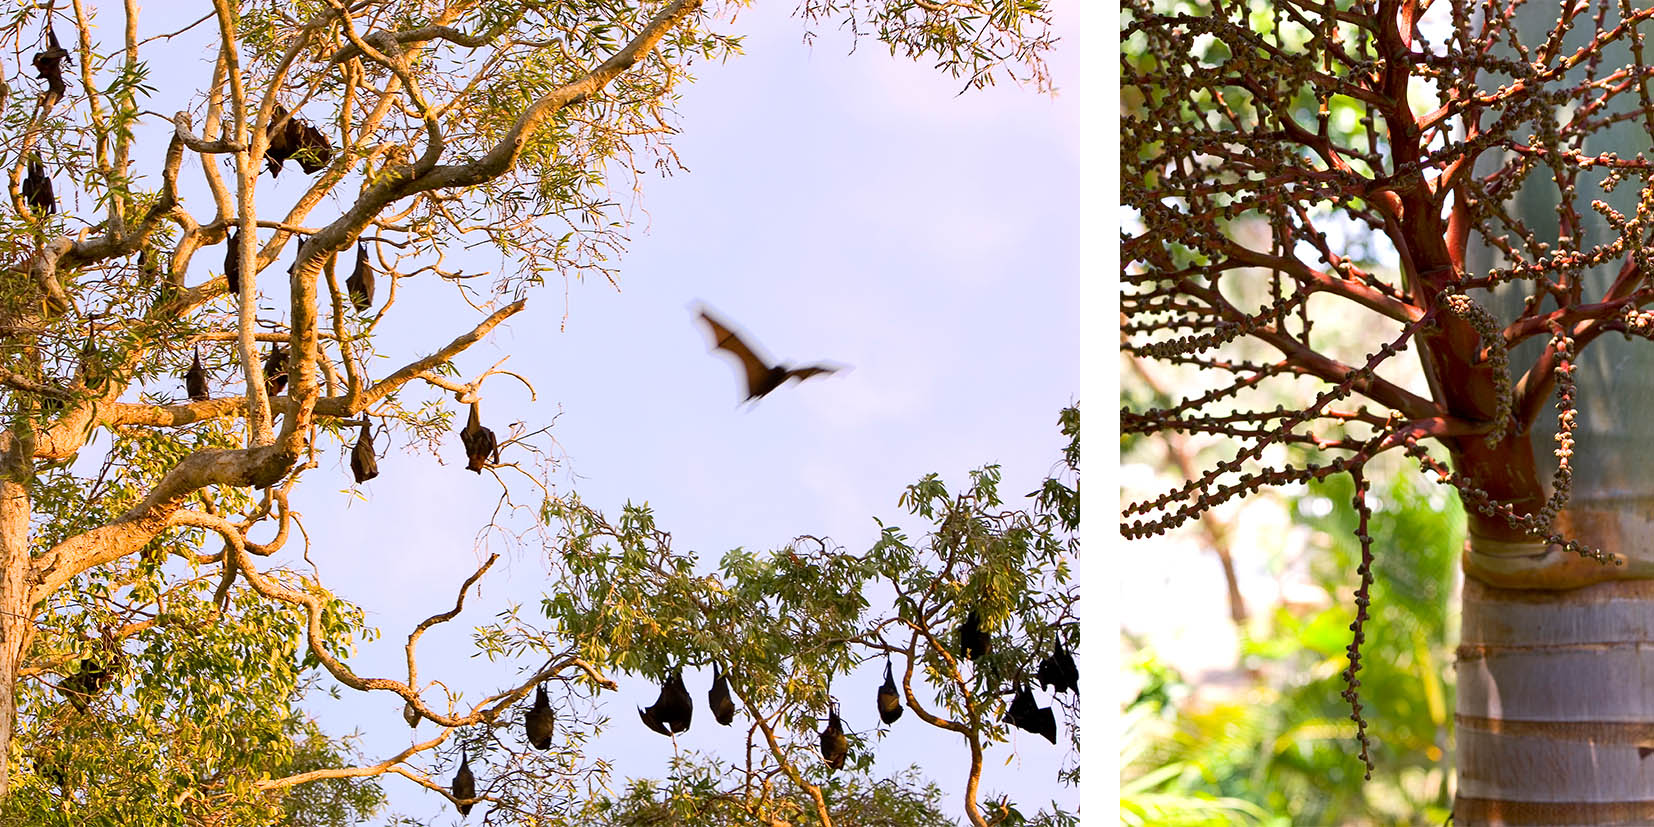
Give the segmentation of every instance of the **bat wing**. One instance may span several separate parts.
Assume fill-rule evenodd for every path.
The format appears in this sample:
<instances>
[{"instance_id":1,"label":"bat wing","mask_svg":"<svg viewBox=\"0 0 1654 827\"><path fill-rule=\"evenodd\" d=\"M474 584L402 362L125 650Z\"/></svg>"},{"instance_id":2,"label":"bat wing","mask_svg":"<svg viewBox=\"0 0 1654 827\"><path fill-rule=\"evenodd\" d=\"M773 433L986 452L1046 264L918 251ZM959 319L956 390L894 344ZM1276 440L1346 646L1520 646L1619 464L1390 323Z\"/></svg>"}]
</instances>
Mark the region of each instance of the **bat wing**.
<instances>
[{"instance_id":1,"label":"bat wing","mask_svg":"<svg viewBox=\"0 0 1654 827\"><path fill-rule=\"evenodd\" d=\"M740 360L745 371L749 394L757 396L770 369L769 365L762 359L732 330L702 310L698 317L707 324L713 337L715 350L726 350L733 354Z\"/></svg>"},{"instance_id":2,"label":"bat wing","mask_svg":"<svg viewBox=\"0 0 1654 827\"><path fill-rule=\"evenodd\" d=\"M813 365L800 368L790 369L787 374L788 378L796 379L801 381L819 375L831 374L837 372L840 368L824 365Z\"/></svg>"}]
</instances>

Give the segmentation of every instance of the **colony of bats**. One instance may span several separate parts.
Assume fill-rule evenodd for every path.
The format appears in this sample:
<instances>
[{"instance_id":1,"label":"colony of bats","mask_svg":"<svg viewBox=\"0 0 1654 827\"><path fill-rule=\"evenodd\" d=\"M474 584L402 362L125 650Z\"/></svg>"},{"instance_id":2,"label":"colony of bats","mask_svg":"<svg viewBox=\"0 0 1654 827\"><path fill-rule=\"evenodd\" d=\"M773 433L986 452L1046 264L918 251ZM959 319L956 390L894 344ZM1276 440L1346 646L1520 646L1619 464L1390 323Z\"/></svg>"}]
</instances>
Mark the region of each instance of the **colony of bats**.
<instances>
[{"instance_id":1,"label":"colony of bats","mask_svg":"<svg viewBox=\"0 0 1654 827\"><path fill-rule=\"evenodd\" d=\"M792 380L802 381L839 370L824 363L797 368L765 359L729 325L702 309L697 316L711 334L714 350L732 354L740 364L747 402L760 399ZM334 158L334 149L320 129L275 103L266 132L265 165L274 178L291 159L308 175L324 169ZM672 738L690 729L695 705L678 669L668 675L654 704L637 712L647 728ZM118 653L102 660L84 658L56 687L78 711L86 711L89 701L111 683L122 662ZM1012 698L1002 721L1056 743L1056 719L1050 707L1039 707L1026 680L1019 673L1010 690ZM466 469L477 473L501 461L495 432L481 424L478 401L472 400L460 437L466 456ZM57 199L44 161L31 154L18 192L35 220L57 213ZM73 60L49 28L46 48L33 56L32 65L47 87L41 94L48 108L68 91L62 67ZM1050 655L1036 669L1041 688L1078 693L1078 670L1059 636ZM358 241L354 267L345 284L350 306L359 313L366 313L374 306L375 280L366 243ZM829 699L827 723L819 735L820 754L828 768L842 769L850 751L837 700ZM533 704L524 714L525 739L536 750L550 749L555 718L543 685L537 685ZM372 425L365 415L350 454L350 470L358 485L379 476ZM95 393L108 385L96 344L96 316L89 313L77 383ZM975 608L970 608L958 630L958 656L973 663L989 652L991 641ZM736 712L726 672L715 662L707 703L717 724L729 726ZM878 718L887 727L902 717L903 703L887 656L884 677L875 697ZM263 362L266 395L273 399L288 387L288 351L273 343ZM476 780L464 747L450 790L461 815L468 814L477 799ZM227 227L223 271L232 298L242 292L239 228ZM182 382L192 403L210 400L209 376L197 345ZM147 248L139 256L140 272L159 272ZM295 267L307 239L295 233ZM42 402L61 408L63 400L49 397ZM417 711L408 720L417 725Z\"/></svg>"}]
</instances>

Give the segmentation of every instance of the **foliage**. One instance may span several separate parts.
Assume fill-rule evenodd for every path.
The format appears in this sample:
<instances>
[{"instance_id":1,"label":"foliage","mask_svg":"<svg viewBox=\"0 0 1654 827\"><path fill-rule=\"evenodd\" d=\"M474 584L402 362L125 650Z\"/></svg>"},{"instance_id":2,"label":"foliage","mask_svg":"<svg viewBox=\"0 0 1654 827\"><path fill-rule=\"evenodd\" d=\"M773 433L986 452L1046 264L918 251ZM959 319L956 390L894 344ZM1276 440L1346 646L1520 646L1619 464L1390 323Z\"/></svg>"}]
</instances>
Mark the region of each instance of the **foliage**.
<instances>
[{"instance_id":1,"label":"foliage","mask_svg":"<svg viewBox=\"0 0 1654 827\"><path fill-rule=\"evenodd\" d=\"M1004 510L997 466L974 471L967 489L954 495L934 473L908 488L899 502L928 525L920 542L890 524L867 554L852 554L811 536L769 555L732 549L713 572L698 572L695 555L676 551L648 508L628 504L614 523L574 497L549 502L545 517L559 527L555 551L564 591L546 597L543 608L557 636L575 641L579 657L601 668L614 667L660 682L674 669L721 663L739 711L755 722L748 732L748 754L760 758L730 773L687 764L670 787L669 808L678 816L737 808L753 819L798 819L798 800L807 798L819 823L836 822L828 797L877 786L858 777L872 766L872 745L863 734L851 732L848 787L819 760L817 735L836 696L832 683L865 661L891 660L907 708L919 721L957 734L972 756L968 785L981 774L982 748L1011 738L1003 718L1013 677L1032 678L1059 635L1070 650L1078 650L1077 591L1070 568L1078 552L1078 409L1065 409L1059 423L1068 442L1060 472L1029 496L1035 502L1029 510ZM956 633L968 607L975 607L992 636L992 650L974 663L959 657ZM1057 695L1067 744L1077 758L1079 739L1077 696ZM648 810L657 790L649 785L629 794L625 812ZM927 795L903 795L889 801L922 815ZM967 794L966 814L979 819L980 803ZM1063 773L1071 783L1078 780L1077 762ZM785 789L776 792L767 781L779 776ZM1069 816L1053 811L1043 817L1060 822Z\"/></svg>"},{"instance_id":2,"label":"foliage","mask_svg":"<svg viewBox=\"0 0 1654 827\"><path fill-rule=\"evenodd\" d=\"M752 824L754 816L737 797L718 792L724 779L740 772L734 766L710 756L687 755L675 758L671 776L665 783L635 779L618 798L595 798L587 802L579 822L601 827L733 827ZM833 826L859 825L865 827L896 827L900 825L937 825L950 822L942 809L942 793L935 783L925 780L917 768L910 769L881 780L859 774L831 778L822 788ZM765 813L797 827L820 826L810 796L782 778Z\"/></svg>"},{"instance_id":3,"label":"foliage","mask_svg":"<svg viewBox=\"0 0 1654 827\"><path fill-rule=\"evenodd\" d=\"M534 636L483 642L485 655L509 655L520 673L481 698L435 700L442 675L418 676L414 640L396 678L355 673L355 644L375 637L363 610L338 599L295 551L312 542L289 505L293 491L364 423L392 441L434 450L452 431L453 407L480 399L513 374L495 368L464 376L455 360L516 312L549 276L615 278L627 227L621 199L648 168L673 164L674 107L696 61L724 59L740 50L727 5L696 0L521 0L509 3L308 0L158 5L140 22L141 4L23 4L0 19L0 41L11 55L0 96L9 197L0 215L0 413L0 792L5 823L354 824L379 807L386 772L440 791L426 765L449 765L458 745L485 751L524 694L543 681L613 687L564 641ZM1043 83L1047 6L1039 0L997 6L847 0L806 9L808 19L876 22L872 36L979 85L1006 74ZM496 824L549 803L569 811L603 764L581 752L597 721L562 728L556 752L531 758L508 746L478 757L497 771L488 804ZM303 699L326 683L395 698L438 732L401 755L365 759L301 714ZM525 427L499 434L502 454L487 478L500 484L503 520L533 514L547 477L544 442ZM361 310L339 284L339 258L377 272L379 294ZM445 254L486 243L500 252L500 272L466 272ZM181 82L159 83L153 67L196 53L211 67ZM208 375L207 399L186 399L179 380L198 352ZM283 158L277 143L293 129L310 129L326 143ZM381 324L421 311L418 336L380 336ZM854 559L821 563L851 583L869 564ZM1010 544L1039 541L1039 529L1020 526ZM460 604L492 560L457 589ZM821 652L819 668L839 668L845 658ZM999 542L990 516L979 538ZM841 625L857 609L841 599Z\"/></svg>"},{"instance_id":4,"label":"foliage","mask_svg":"<svg viewBox=\"0 0 1654 827\"><path fill-rule=\"evenodd\" d=\"M138 647L119 649L111 687L87 700L87 710L77 710L49 680L26 681L17 741L21 773L0 814L0 823L22 825L110 823L167 825L355 824L383 804L383 794L373 779L334 779L283 792L259 793L246 781L339 766L356 760L347 743L329 738L296 704L316 678L300 664L305 629L301 614L258 599L249 588L235 588L228 612L209 600L210 584L195 580L174 591ZM112 656L102 641L90 641L93 659Z\"/></svg>"},{"instance_id":5,"label":"foliage","mask_svg":"<svg viewBox=\"0 0 1654 827\"><path fill-rule=\"evenodd\" d=\"M1409 476L1397 474L1373 504L1372 533L1378 550L1363 688L1380 707L1368 716L1376 770L1363 785L1364 766L1343 746L1354 733L1349 712L1335 693L1353 612L1345 601L1359 579L1351 576L1361 551L1350 535L1358 518L1347 481L1337 478L1310 487L1294 504L1297 519L1315 530L1310 573L1329 605L1305 611L1283 606L1272 612L1266 632L1245 642L1241 664L1258 678L1232 697L1196 705L1183 678L1147 648L1138 648L1129 668L1141 688L1124 710L1122 819L1129 824L1442 824L1450 808L1452 660L1451 587L1464 529L1463 511L1440 491L1419 491Z\"/></svg>"}]
</instances>

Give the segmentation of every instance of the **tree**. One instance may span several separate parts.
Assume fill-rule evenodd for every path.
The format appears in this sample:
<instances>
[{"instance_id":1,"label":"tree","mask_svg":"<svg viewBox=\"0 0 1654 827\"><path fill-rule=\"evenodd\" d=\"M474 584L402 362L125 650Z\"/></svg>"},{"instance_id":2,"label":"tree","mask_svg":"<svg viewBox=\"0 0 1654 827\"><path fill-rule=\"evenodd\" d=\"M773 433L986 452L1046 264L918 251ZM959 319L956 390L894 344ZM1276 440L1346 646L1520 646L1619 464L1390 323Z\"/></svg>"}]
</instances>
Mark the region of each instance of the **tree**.
<instances>
[{"instance_id":1,"label":"tree","mask_svg":"<svg viewBox=\"0 0 1654 827\"><path fill-rule=\"evenodd\" d=\"M1167 405L1122 413L1122 430L1133 434L1208 433L1233 437L1234 449L1185 486L1125 507L1122 529L1129 538L1150 537L1258 488L1349 475L1362 550L1346 688L1363 758L1369 755L1358 676L1375 554L1407 554L1407 549L1375 548L1369 530L1369 463L1397 452L1457 491L1469 512L1458 702L1458 823L1654 818L1642 781L1616 786L1608 778L1639 778L1635 732L1647 718L1634 694L1645 635L1614 620L1646 603L1647 553L1637 544L1648 496L1637 440L1614 437L1640 420L1621 360L1629 348L1602 335L1646 338L1648 161L1624 148L1626 135L1654 123L1641 37L1651 12L1627 7L1555 5L1539 38L1495 8L1391 1L1332 6L1290 1L1265 4L1128 4L1123 62L1122 197L1139 222L1122 237L1126 351L1203 373L1203 384ZM1331 349L1323 329L1340 314L1375 314L1391 331L1352 353ZM1412 347L1424 372L1424 388L1399 383L1394 368ZM1296 393L1294 407L1254 408L1254 388ZM1555 398L1554 461L1546 406ZM1558 226L1535 225L1533 204ZM1590 752L1584 743L1624 745Z\"/></svg>"},{"instance_id":2,"label":"tree","mask_svg":"<svg viewBox=\"0 0 1654 827\"><path fill-rule=\"evenodd\" d=\"M352 821L380 800L371 779L390 773L444 791L447 780L411 768L417 758L479 745L539 683L612 688L611 663L586 661L567 639L518 648L544 664L477 702L435 704L417 665L418 636L455 615L491 559L457 587L457 605L410 631L406 676L360 676L348 665L352 644L369 634L361 613L304 572L268 561L302 534L288 501L324 443L370 441L389 426L436 447L455 425L442 394L475 412L486 382L514 376L499 366L462 378L451 362L517 312L547 276L612 275L623 238L609 210L607 177L671 162L671 106L694 60L726 57L738 44L699 0L646 4L402 2L217 3L143 38L137 8L31 7L12 15L3 31L34 69L0 98L10 169L10 212L0 223L9 276L0 292L0 378L7 417L0 448L0 787L13 823L267 823L317 817L311 806L332 807L332 822ZM978 87L1008 75L1044 84L1044 5L1032 4L977 17L974 6L822 2L801 9L808 20L847 22ZM392 693L439 733L390 759L364 762L305 718L296 703L321 673L352 691ZM404 290L453 289L421 350L405 352L377 335ZM153 89L145 66L175 41L213 39L213 70L198 89ZM468 459L507 489L534 485L535 433L503 432ZM515 266L488 284L444 264L444 246L489 241ZM588 768L572 752L514 776L554 801ZM212 214L192 212L180 174L198 162ZM264 176L306 182L296 199L263 188ZM155 110L176 111L152 142ZM122 24L99 29L96 14Z\"/></svg>"}]
</instances>

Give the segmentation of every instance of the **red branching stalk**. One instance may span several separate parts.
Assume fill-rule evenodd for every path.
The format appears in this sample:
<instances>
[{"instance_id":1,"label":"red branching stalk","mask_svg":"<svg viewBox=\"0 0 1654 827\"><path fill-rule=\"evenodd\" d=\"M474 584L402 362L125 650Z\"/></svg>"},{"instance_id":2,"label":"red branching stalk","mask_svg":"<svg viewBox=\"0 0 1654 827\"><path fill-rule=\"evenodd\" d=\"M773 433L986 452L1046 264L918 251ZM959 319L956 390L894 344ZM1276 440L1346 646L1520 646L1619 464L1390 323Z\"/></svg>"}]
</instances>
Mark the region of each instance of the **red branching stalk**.
<instances>
[{"instance_id":1,"label":"red branching stalk","mask_svg":"<svg viewBox=\"0 0 1654 827\"><path fill-rule=\"evenodd\" d=\"M1606 332L1647 339L1654 333L1647 251L1654 229L1654 161L1602 151L1608 130L1621 125L1654 133L1654 108L1641 38L1654 13L1635 4L1563 3L1548 34L1534 42L1515 31L1515 6L1466 0L1357 0L1344 9L1316 0L1274 0L1267 24L1236 0L1212 0L1202 15L1163 12L1153 0L1125 0L1122 38L1121 194L1131 216L1122 235L1122 350L1179 370L1181 399L1121 414L1125 434L1198 433L1228 437L1236 449L1169 491L1124 505L1121 530L1128 539L1160 534L1257 490L1348 473L1355 478L1364 554L1348 689L1361 732L1356 675L1370 564L1363 469L1379 455L1397 450L1461 494L1475 534L1497 540L1541 539L1606 563L1613 559L1552 529L1571 492L1573 434L1578 425L1573 372L1578 353ZM1558 413L1557 470L1546 488L1530 430L1554 397ZM1557 218L1554 231L1521 218L1512 200L1539 191ZM1411 345L1428 391L1416 392L1392 376ZM1426 453L1431 438L1447 449L1451 467ZM1373 334L1344 321L1356 315L1371 319ZM1329 325L1326 313L1337 305L1348 311Z\"/></svg>"}]
</instances>

